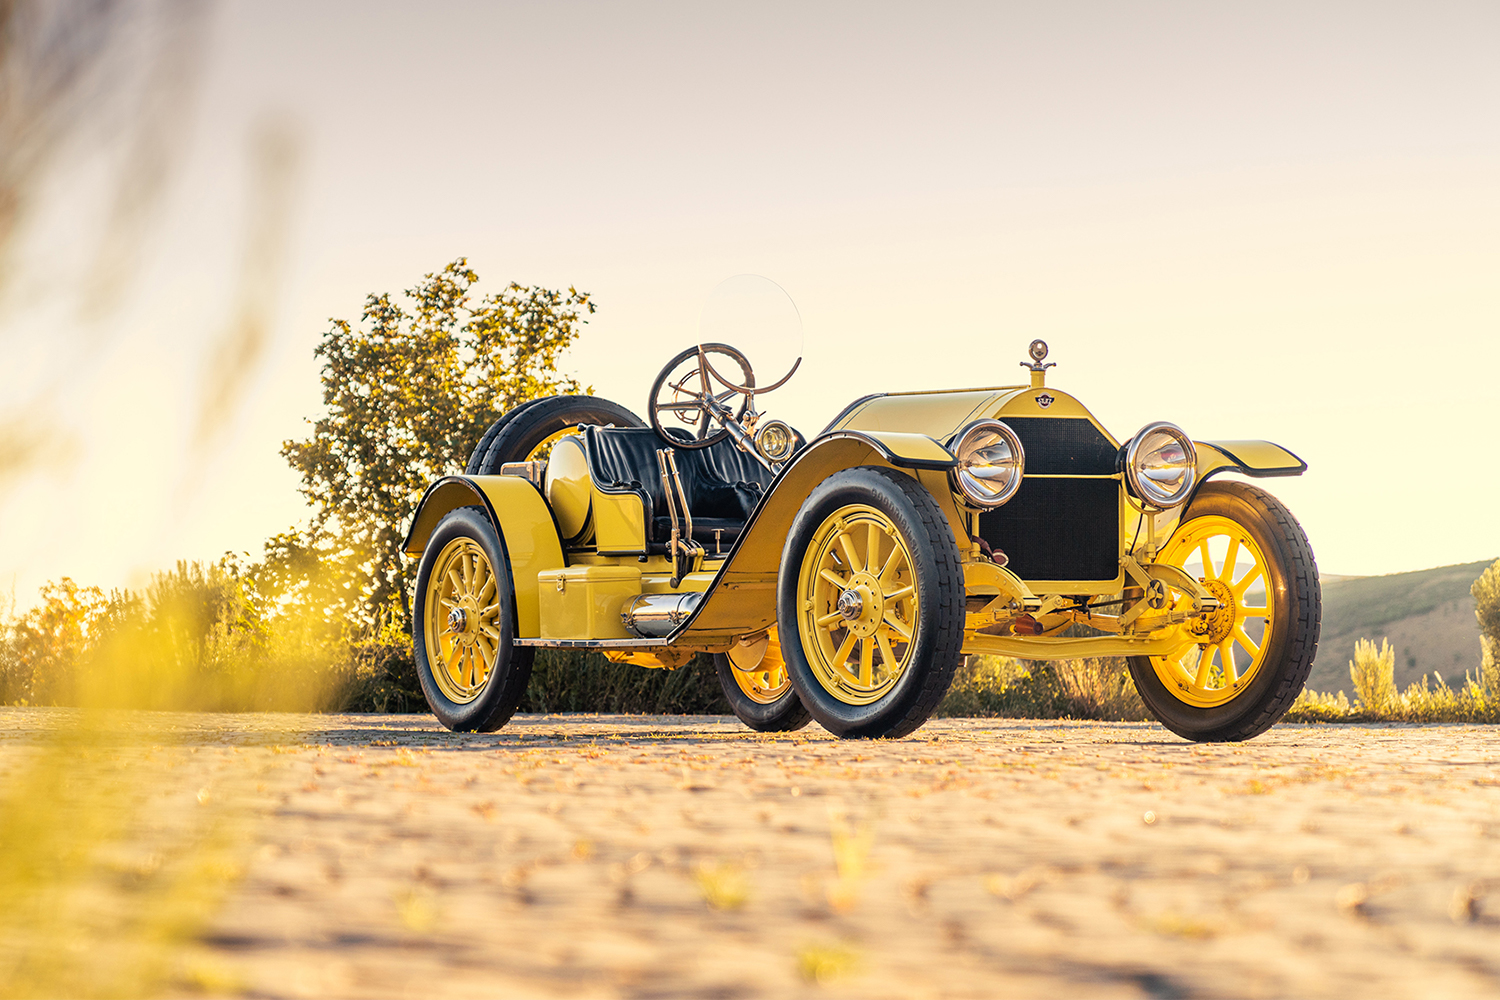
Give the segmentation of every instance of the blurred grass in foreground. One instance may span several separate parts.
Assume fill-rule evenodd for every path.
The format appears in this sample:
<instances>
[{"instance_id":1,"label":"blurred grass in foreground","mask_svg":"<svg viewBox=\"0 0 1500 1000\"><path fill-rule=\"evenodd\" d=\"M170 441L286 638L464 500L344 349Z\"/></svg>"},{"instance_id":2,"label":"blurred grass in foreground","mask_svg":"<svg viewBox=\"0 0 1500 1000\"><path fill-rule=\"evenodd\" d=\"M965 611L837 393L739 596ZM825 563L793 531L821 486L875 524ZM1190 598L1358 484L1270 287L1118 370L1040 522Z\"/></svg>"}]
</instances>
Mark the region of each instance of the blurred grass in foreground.
<instances>
[{"instance_id":1,"label":"blurred grass in foreground","mask_svg":"<svg viewBox=\"0 0 1500 1000\"><path fill-rule=\"evenodd\" d=\"M228 559L215 564L179 563L172 572L157 574L142 592L118 591L108 594L65 578L43 588L40 603L23 614L0 614L0 704L75 706L87 698L117 707L170 708L202 711L316 711L396 712L427 711L413 665L411 638L393 616L375 625L351 625L327 617L319 601L320 587L288 599L268 595L252 568ZM540 649L520 711L526 712L620 712L658 714L728 714L711 659L702 655L676 672L613 665L596 652ZM157 669L101 702L97 676L101 662L163 665L170 679Z\"/></svg>"},{"instance_id":2,"label":"blurred grass in foreground","mask_svg":"<svg viewBox=\"0 0 1500 1000\"><path fill-rule=\"evenodd\" d=\"M179 945L193 937L243 870L241 817L233 804L245 779L229 749L194 760L187 749L151 741L171 737L141 712L98 714L73 711L35 716L38 725L24 745L13 739L3 752L5 787L0 803L0 997L128 997L154 995L169 981L192 987L227 981L213 970L177 966Z\"/></svg>"},{"instance_id":3,"label":"blurred grass in foreground","mask_svg":"<svg viewBox=\"0 0 1500 1000\"><path fill-rule=\"evenodd\" d=\"M188 718L165 709L194 709L250 700L303 709L326 701L327 671L294 668L289 636L269 636L239 600L232 580L178 570L179 574L158 578L145 596L103 594L63 583L40 613L29 615L8 637L12 661L29 667L30 694L71 702L73 709L8 710L0 742L0 997L127 997L159 994L166 986L222 992L233 988L232 977L221 970L180 966L181 944L193 937L242 870L252 775L240 748L181 744ZM210 594L219 602L217 610L194 598Z\"/></svg>"},{"instance_id":4,"label":"blurred grass in foreground","mask_svg":"<svg viewBox=\"0 0 1500 1000\"><path fill-rule=\"evenodd\" d=\"M0 624L0 703L27 706L81 706L208 711L404 711L423 707L410 662L410 639L390 621L356 629L327 616L315 600L278 599L261 593L257 576L229 558L213 564L179 562L172 571L154 575L145 590L105 592L64 579L43 587L41 604Z\"/></svg>"}]
</instances>

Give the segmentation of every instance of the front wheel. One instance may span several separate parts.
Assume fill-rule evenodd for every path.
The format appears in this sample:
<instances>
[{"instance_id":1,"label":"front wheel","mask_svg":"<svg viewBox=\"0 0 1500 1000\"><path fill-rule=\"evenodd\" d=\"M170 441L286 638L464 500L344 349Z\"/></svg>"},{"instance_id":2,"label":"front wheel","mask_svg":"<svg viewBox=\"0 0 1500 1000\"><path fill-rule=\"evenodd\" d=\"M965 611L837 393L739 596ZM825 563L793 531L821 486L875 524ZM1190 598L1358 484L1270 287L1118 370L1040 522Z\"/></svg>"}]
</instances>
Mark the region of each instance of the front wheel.
<instances>
[{"instance_id":1,"label":"front wheel","mask_svg":"<svg viewBox=\"0 0 1500 1000\"><path fill-rule=\"evenodd\" d=\"M1269 729L1291 706L1304 686L1319 639L1321 592L1313 553L1300 524L1274 496L1253 486L1233 481L1204 484L1157 560L1182 568L1220 599L1221 610L1181 625L1185 645L1171 656L1130 657L1130 668L1139 694L1148 709L1169 730L1200 743L1247 740ZM1190 597L1172 592L1179 606L1191 605Z\"/></svg>"},{"instance_id":2,"label":"front wheel","mask_svg":"<svg viewBox=\"0 0 1500 1000\"><path fill-rule=\"evenodd\" d=\"M921 727L947 692L960 658L966 597L958 551L946 517L928 492L910 476L883 467L859 467L835 473L814 489L794 519L785 543L778 583L778 621L782 630L782 650L791 682L815 720L839 737L901 737Z\"/></svg>"},{"instance_id":3,"label":"front wheel","mask_svg":"<svg viewBox=\"0 0 1500 1000\"><path fill-rule=\"evenodd\" d=\"M477 508L465 507L446 514L433 533L418 568L414 630L415 665L426 700L437 719L450 731L489 732L497 730L514 714L530 678L535 650L514 645L514 603L508 566L500 541L487 517Z\"/></svg>"}]
</instances>

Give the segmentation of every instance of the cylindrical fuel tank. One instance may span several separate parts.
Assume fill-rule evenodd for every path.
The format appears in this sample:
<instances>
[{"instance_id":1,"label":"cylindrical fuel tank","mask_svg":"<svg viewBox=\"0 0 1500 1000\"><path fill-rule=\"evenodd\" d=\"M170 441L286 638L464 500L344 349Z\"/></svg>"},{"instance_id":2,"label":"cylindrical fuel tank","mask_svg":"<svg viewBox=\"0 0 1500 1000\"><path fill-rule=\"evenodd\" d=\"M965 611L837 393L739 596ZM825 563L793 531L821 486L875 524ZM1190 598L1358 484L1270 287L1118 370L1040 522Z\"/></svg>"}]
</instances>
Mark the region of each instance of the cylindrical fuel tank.
<instances>
[{"instance_id":1,"label":"cylindrical fuel tank","mask_svg":"<svg viewBox=\"0 0 1500 1000\"><path fill-rule=\"evenodd\" d=\"M668 635L691 615L701 601L703 594L696 592L675 594L644 594L627 601L621 613L622 620L627 630L642 638L661 638Z\"/></svg>"}]
</instances>

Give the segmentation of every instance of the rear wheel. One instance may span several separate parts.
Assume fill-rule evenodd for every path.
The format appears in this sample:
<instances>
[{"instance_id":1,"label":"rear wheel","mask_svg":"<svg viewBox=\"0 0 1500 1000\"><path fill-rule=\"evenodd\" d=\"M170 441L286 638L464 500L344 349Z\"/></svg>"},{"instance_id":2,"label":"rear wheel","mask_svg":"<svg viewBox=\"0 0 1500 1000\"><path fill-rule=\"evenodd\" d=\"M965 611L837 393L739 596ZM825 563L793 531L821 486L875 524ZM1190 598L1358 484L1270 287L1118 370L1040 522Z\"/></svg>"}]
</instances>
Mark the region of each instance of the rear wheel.
<instances>
[{"instance_id":1,"label":"rear wheel","mask_svg":"<svg viewBox=\"0 0 1500 1000\"><path fill-rule=\"evenodd\" d=\"M643 421L623 406L595 396L565 395L533 400L514 408L496 420L487 430L473 451L465 470L465 475L498 475L504 463L527 461L545 445L581 425L613 425L619 427L643 427Z\"/></svg>"},{"instance_id":2,"label":"rear wheel","mask_svg":"<svg viewBox=\"0 0 1500 1000\"><path fill-rule=\"evenodd\" d=\"M460 508L445 516L432 535L418 568L414 631L415 665L426 700L437 719L449 730L490 732L499 729L513 715L528 684L535 650L514 645L514 602L509 571L501 543L488 519L477 508Z\"/></svg>"},{"instance_id":3,"label":"rear wheel","mask_svg":"<svg viewBox=\"0 0 1500 1000\"><path fill-rule=\"evenodd\" d=\"M782 650L791 682L816 721L840 737L901 737L922 726L946 693L959 661L964 619L964 585L958 552L946 517L925 489L908 475L880 467L861 467L838 472L813 490L794 520L784 548L778 587L778 620L785 632Z\"/></svg>"},{"instance_id":4,"label":"rear wheel","mask_svg":"<svg viewBox=\"0 0 1500 1000\"><path fill-rule=\"evenodd\" d=\"M1321 594L1313 553L1300 524L1274 496L1253 486L1233 481L1206 483L1188 507L1176 531L1162 549L1158 560L1184 569L1220 600L1221 610L1181 626L1188 643L1172 656L1130 657L1130 668L1142 701L1164 726L1187 739L1208 742L1247 740L1267 730L1292 706L1308 675L1319 637ZM1172 597L1179 607L1191 606L1191 598L1172 590Z\"/></svg>"},{"instance_id":5,"label":"rear wheel","mask_svg":"<svg viewBox=\"0 0 1500 1000\"><path fill-rule=\"evenodd\" d=\"M789 680L775 628L765 639L764 649L741 647L729 653L715 654L714 661L725 697L737 717L750 728L762 732L786 732L801 729L811 721L811 717Z\"/></svg>"}]
</instances>

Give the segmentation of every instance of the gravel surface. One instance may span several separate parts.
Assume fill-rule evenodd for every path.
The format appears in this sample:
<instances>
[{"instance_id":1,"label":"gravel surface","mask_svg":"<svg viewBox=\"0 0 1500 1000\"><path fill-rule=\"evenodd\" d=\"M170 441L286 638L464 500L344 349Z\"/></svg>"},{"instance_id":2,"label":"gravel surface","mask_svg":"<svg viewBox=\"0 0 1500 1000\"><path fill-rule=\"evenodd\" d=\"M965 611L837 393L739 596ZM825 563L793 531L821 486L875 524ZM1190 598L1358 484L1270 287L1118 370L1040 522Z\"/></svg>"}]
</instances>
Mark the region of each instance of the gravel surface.
<instances>
[{"instance_id":1,"label":"gravel surface","mask_svg":"<svg viewBox=\"0 0 1500 1000\"><path fill-rule=\"evenodd\" d=\"M526 716L493 735L450 735L425 716L172 716L178 752L239 762L245 869L193 948L196 961L229 971L215 990L259 996L845 996L849 997L1138 996L1494 996L1500 993L1500 729L1468 726L1281 726L1247 744L1198 747L1148 724L941 720L898 742L838 742L817 729L769 738L717 717ZM26 729L12 713L0 747Z\"/></svg>"}]
</instances>

